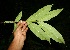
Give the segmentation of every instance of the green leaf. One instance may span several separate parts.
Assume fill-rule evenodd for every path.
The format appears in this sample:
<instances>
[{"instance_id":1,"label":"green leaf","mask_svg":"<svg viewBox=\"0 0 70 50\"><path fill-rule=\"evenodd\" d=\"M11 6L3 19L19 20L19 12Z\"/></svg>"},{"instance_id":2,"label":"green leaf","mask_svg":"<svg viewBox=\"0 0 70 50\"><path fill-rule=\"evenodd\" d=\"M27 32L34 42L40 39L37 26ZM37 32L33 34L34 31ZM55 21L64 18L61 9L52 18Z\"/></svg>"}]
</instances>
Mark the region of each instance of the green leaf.
<instances>
[{"instance_id":1,"label":"green leaf","mask_svg":"<svg viewBox=\"0 0 70 50\"><path fill-rule=\"evenodd\" d=\"M16 30L17 26L16 22L15 24L14 22L14 27L13 32Z\"/></svg>"},{"instance_id":2,"label":"green leaf","mask_svg":"<svg viewBox=\"0 0 70 50\"><path fill-rule=\"evenodd\" d=\"M29 25L28 26L33 33L42 40L46 40L50 42L50 37L42 30L40 26L33 23L29 23L31 24Z\"/></svg>"},{"instance_id":3,"label":"green leaf","mask_svg":"<svg viewBox=\"0 0 70 50\"><path fill-rule=\"evenodd\" d=\"M15 20L15 22L17 22L21 19L22 15L22 10L18 15Z\"/></svg>"},{"instance_id":4,"label":"green leaf","mask_svg":"<svg viewBox=\"0 0 70 50\"><path fill-rule=\"evenodd\" d=\"M62 43L66 44L65 43L65 42L62 36L55 28L48 24L43 22L36 22L40 25L38 25L34 23L30 23L28 26L33 33L42 40L46 40L49 41L50 44L50 38L51 38L57 42Z\"/></svg>"},{"instance_id":5,"label":"green leaf","mask_svg":"<svg viewBox=\"0 0 70 50\"><path fill-rule=\"evenodd\" d=\"M49 5L45 6L37 11L37 12L32 15L26 20L31 21L32 21L32 22L37 20L41 18L44 18L42 17L50 11L53 4L51 5Z\"/></svg>"},{"instance_id":6,"label":"green leaf","mask_svg":"<svg viewBox=\"0 0 70 50\"><path fill-rule=\"evenodd\" d=\"M47 13L42 16L42 18L39 18L38 21L47 21L56 16L64 9L56 9L58 10L54 10Z\"/></svg>"},{"instance_id":7,"label":"green leaf","mask_svg":"<svg viewBox=\"0 0 70 50\"><path fill-rule=\"evenodd\" d=\"M51 37L49 38L51 38L57 42L62 43L66 44L65 43L64 40L62 36L55 28L48 24L43 22L38 22L40 26L46 33L47 34Z\"/></svg>"},{"instance_id":8,"label":"green leaf","mask_svg":"<svg viewBox=\"0 0 70 50\"><path fill-rule=\"evenodd\" d=\"M56 16L64 9L59 9L51 11L50 12L52 5L48 5L46 6L45 6L37 11L37 12L30 16L27 20L32 22L36 22L36 20L39 21L47 21Z\"/></svg>"}]
</instances>

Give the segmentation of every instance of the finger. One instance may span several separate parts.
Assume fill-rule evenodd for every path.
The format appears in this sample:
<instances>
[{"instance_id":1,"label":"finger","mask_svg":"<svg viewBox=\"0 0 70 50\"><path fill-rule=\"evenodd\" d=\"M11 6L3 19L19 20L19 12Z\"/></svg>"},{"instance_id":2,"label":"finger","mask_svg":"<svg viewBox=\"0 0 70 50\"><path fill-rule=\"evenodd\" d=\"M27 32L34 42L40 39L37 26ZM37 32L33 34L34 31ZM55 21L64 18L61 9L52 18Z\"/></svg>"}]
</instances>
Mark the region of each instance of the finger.
<instances>
[{"instance_id":1,"label":"finger","mask_svg":"<svg viewBox=\"0 0 70 50\"><path fill-rule=\"evenodd\" d=\"M21 20L17 23L18 27L20 24L21 23L25 24L26 22Z\"/></svg>"},{"instance_id":2,"label":"finger","mask_svg":"<svg viewBox=\"0 0 70 50\"><path fill-rule=\"evenodd\" d=\"M27 33L28 27L24 30L25 33L26 31Z\"/></svg>"},{"instance_id":3,"label":"finger","mask_svg":"<svg viewBox=\"0 0 70 50\"><path fill-rule=\"evenodd\" d=\"M22 22L22 20L20 20L17 24L18 27Z\"/></svg>"},{"instance_id":4,"label":"finger","mask_svg":"<svg viewBox=\"0 0 70 50\"><path fill-rule=\"evenodd\" d=\"M21 29L23 26L22 22L18 27L17 29Z\"/></svg>"},{"instance_id":5,"label":"finger","mask_svg":"<svg viewBox=\"0 0 70 50\"><path fill-rule=\"evenodd\" d=\"M23 26L22 30L24 31L26 29L27 23L24 25Z\"/></svg>"},{"instance_id":6,"label":"finger","mask_svg":"<svg viewBox=\"0 0 70 50\"><path fill-rule=\"evenodd\" d=\"M27 27L22 34L25 35L26 35L26 33L28 29Z\"/></svg>"},{"instance_id":7,"label":"finger","mask_svg":"<svg viewBox=\"0 0 70 50\"><path fill-rule=\"evenodd\" d=\"M26 21L22 21L23 25L27 24L26 23Z\"/></svg>"}]
</instances>

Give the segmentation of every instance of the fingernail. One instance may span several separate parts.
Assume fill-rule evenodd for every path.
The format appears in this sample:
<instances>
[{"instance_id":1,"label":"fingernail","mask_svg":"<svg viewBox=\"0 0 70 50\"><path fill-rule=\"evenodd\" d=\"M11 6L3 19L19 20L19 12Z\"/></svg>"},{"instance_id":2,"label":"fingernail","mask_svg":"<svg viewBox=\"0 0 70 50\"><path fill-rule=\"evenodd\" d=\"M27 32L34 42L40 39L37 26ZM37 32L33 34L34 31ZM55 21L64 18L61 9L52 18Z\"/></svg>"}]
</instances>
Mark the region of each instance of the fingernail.
<instances>
[{"instance_id":1,"label":"fingernail","mask_svg":"<svg viewBox=\"0 0 70 50\"><path fill-rule=\"evenodd\" d=\"M22 19L20 22L22 23Z\"/></svg>"}]
</instances>

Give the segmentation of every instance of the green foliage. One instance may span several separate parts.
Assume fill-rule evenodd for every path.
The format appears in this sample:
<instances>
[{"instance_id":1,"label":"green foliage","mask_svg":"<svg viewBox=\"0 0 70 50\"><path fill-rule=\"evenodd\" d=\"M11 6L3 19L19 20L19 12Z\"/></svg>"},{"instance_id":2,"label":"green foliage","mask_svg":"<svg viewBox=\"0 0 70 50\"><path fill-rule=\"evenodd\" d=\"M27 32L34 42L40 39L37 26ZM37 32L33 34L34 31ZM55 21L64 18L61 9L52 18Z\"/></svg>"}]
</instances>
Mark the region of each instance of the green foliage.
<instances>
[{"instance_id":1,"label":"green foliage","mask_svg":"<svg viewBox=\"0 0 70 50\"><path fill-rule=\"evenodd\" d=\"M17 22L21 19L22 15L22 10L18 15L15 20L15 22Z\"/></svg>"},{"instance_id":2,"label":"green foliage","mask_svg":"<svg viewBox=\"0 0 70 50\"><path fill-rule=\"evenodd\" d=\"M16 30L17 26L16 22L15 24L14 22L14 28L13 32Z\"/></svg>"},{"instance_id":3,"label":"green foliage","mask_svg":"<svg viewBox=\"0 0 70 50\"><path fill-rule=\"evenodd\" d=\"M28 26L33 33L42 40L48 40L50 43L50 37L46 34L47 33L43 31L39 25L32 23L31 22L29 26L28 24Z\"/></svg>"},{"instance_id":4,"label":"green foliage","mask_svg":"<svg viewBox=\"0 0 70 50\"><path fill-rule=\"evenodd\" d=\"M50 44L50 38L51 38L57 42L62 43L66 44L65 43L65 42L62 36L55 28L48 24L43 22L43 21L47 21L56 16L64 9L59 9L51 11L51 9L52 5L49 5L45 6L37 11L37 12L30 16L26 21L28 24L28 26L33 33L42 40L46 40L49 41ZM5 20L5 23L9 23L7 22L11 23L14 23L14 32L17 27L15 22L17 22L21 19L22 15L22 11L21 11L16 18L14 22L9 22L10 21L6 22ZM40 25L38 25L34 23L31 22L36 22Z\"/></svg>"},{"instance_id":5,"label":"green foliage","mask_svg":"<svg viewBox=\"0 0 70 50\"><path fill-rule=\"evenodd\" d=\"M15 20L15 22L19 22L20 18L21 20L22 14L22 10L18 15ZM13 33L15 31L17 27L16 23L14 23L14 28Z\"/></svg>"},{"instance_id":6,"label":"green foliage","mask_svg":"<svg viewBox=\"0 0 70 50\"><path fill-rule=\"evenodd\" d=\"M19 22L20 18L21 20L22 15L22 11L21 11L16 18L15 21L6 21L3 23L14 23L14 27L13 32L16 30L17 26L15 22Z\"/></svg>"}]
</instances>

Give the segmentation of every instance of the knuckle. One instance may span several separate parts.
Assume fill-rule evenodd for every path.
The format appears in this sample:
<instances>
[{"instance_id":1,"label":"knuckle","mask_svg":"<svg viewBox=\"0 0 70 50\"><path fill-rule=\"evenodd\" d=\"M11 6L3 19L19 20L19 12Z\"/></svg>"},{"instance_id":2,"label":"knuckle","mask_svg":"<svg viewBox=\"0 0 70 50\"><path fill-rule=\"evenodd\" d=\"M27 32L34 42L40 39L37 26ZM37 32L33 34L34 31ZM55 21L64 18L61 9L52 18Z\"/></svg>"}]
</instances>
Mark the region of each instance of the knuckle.
<instances>
[{"instance_id":1,"label":"knuckle","mask_svg":"<svg viewBox=\"0 0 70 50\"><path fill-rule=\"evenodd\" d=\"M23 24L27 23L25 22L27 21L23 21Z\"/></svg>"}]
</instances>

